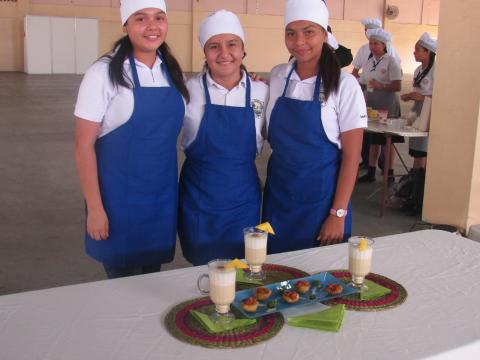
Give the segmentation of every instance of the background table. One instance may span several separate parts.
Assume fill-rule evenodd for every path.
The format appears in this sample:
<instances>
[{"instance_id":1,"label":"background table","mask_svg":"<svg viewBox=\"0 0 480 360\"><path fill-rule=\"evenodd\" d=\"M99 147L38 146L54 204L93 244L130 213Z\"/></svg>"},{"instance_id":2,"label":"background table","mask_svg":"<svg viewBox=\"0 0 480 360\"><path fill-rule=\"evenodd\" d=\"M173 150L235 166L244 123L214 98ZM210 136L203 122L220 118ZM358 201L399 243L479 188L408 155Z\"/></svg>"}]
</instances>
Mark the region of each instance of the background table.
<instances>
[{"instance_id":1,"label":"background table","mask_svg":"<svg viewBox=\"0 0 480 360\"><path fill-rule=\"evenodd\" d=\"M410 127L409 129L401 128L397 128L393 126L382 124L377 120L368 120L368 127L364 130L368 132L382 134L385 136L386 140L384 155L384 162L383 181L381 202L380 209L380 216L383 217L385 209L388 203L388 169L390 169L390 154L392 150L392 136L400 136L408 138L413 137L428 137L428 132L423 132Z\"/></svg>"},{"instance_id":2,"label":"background table","mask_svg":"<svg viewBox=\"0 0 480 360\"><path fill-rule=\"evenodd\" d=\"M428 230L376 239L372 271L391 278L405 286L409 294L405 303L394 309L371 313L347 311L340 333L335 333L285 326L277 336L270 340L248 348L227 350L210 349L184 344L169 335L163 324L164 316L174 304L199 296L196 287L196 277L206 271L206 267L188 268L140 276L10 295L0 297L0 359L5 360L114 360L153 360L187 359L194 360L275 359L404 359L480 359L480 244L443 231ZM345 268L347 264L347 244L326 247L269 256L268 261L293 266L311 273L329 269Z\"/></svg>"}]
</instances>

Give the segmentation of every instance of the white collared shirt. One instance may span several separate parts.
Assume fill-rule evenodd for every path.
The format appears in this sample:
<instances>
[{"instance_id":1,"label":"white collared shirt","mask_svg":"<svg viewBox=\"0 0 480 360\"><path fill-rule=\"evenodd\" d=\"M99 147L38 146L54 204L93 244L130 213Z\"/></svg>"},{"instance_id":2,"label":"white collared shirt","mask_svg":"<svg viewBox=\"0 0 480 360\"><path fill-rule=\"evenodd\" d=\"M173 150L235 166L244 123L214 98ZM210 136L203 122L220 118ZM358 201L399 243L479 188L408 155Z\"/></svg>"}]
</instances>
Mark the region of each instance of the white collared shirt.
<instances>
[{"instance_id":1,"label":"white collared shirt","mask_svg":"<svg viewBox=\"0 0 480 360\"><path fill-rule=\"evenodd\" d=\"M388 84L394 81L398 80L402 80L402 71L400 67L393 57L392 57L387 54L385 54L378 60L373 56L369 59L363 69L360 82L367 85L369 81L374 79L383 84Z\"/></svg>"},{"instance_id":2,"label":"white collared shirt","mask_svg":"<svg viewBox=\"0 0 480 360\"><path fill-rule=\"evenodd\" d=\"M414 90L419 91L422 95L426 96L430 96L433 94L433 90L434 74L435 66L434 64L426 76L421 80L420 84L420 88L414 88ZM423 70L421 65L417 67L414 73L414 78Z\"/></svg>"},{"instance_id":3,"label":"white collared shirt","mask_svg":"<svg viewBox=\"0 0 480 360\"><path fill-rule=\"evenodd\" d=\"M186 84L190 95L190 101L187 107L184 121L183 134L181 145L184 151L195 140L204 114L204 108L206 102L202 78L203 71L196 76L188 80ZM212 104L236 107L244 107L246 99L246 78L247 74L243 71L242 81L230 91L214 81L207 72L207 84ZM268 93L268 86L262 82L251 80L251 105L254 109L255 119L257 153L261 152L263 145L262 129L265 121L265 111Z\"/></svg>"},{"instance_id":4,"label":"white collared shirt","mask_svg":"<svg viewBox=\"0 0 480 360\"><path fill-rule=\"evenodd\" d=\"M126 88L122 86L115 87L111 82L108 73L108 69L110 61L102 58L93 64L86 72L81 83L75 108L74 115L80 118L99 123L102 123L98 137L103 136L114 130L128 121L133 113L134 107L134 98L132 89ZM161 67L162 61L158 56L151 70L147 65L135 60L135 62L141 87L168 87L169 85L166 75ZM123 64L125 72L129 79L133 79L129 60L127 58Z\"/></svg>"},{"instance_id":5,"label":"white collared shirt","mask_svg":"<svg viewBox=\"0 0 480 360\"><path fill-rule=\"evenodd\" d=\"M335 144L341 149L341 141L340 137L341 133L358 128L367 128L367 117L365 99L356 78L351 75L342 72L340 76L340 82L337 92L331 93L327 101L322 103L321 114L323 127L329 140ZM282 95L287 78L293 64L293 60L287 64L278 65L272 69L270 77L270 94L267 109L267 130L270 121L270 117L274 106L278 98ZM317 76L302 80L301 81L296 71L293 71L286 94L286 97L301 100L312 100ZM292 119L292 127L295 123L295 119ZM321 98L323 95L323 89L321 88Z\"/></svg>"},{"instance_id":6,"label":"white collared shirt","mask_svg":"<svg viewBox=\"0 0 480 360\"><path fill-rule=\"evenodd\" d=\"M369 43L366 43L359 49L354 58L352 64L355 68L359 70L364 68L366 64L371 53L369 46ZM395 49L392 44L389 45L387 49L388 53L388 55L392 56L397 62L400 67L401 65L401 59L399 55Z\"/></svg>"}]
</instances>

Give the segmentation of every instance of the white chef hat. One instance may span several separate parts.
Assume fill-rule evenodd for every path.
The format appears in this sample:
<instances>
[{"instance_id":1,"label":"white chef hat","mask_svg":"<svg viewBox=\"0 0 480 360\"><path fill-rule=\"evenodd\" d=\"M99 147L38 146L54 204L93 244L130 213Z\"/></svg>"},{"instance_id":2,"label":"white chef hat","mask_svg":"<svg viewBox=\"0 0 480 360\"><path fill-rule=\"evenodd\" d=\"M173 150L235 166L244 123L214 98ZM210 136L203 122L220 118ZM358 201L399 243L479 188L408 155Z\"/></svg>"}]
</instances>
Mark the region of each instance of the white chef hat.
<instances>
[{"instance_id":1,"label":"white chef hat","mask_svg":"<svg viewBox=\"0 0 480 360\"><path fill-rule=\"evenodd\" d=\"M328 32L328 36L327 43L335 50L337 50L339 47L338 41L337 40L332 33Z\"/></svg>"},{"instance_id":2,"label":"white chef hat","mask_svg":"<svg viewBox=\"0 0 480 360\"><path fill-rule=\"evenodd\" d=\"M368 39L374 39L382 42L387 45L390 43L391 39L391 33L387 32L380 28L376 28L378 29L368 29L366 33Z\"/></svg>"},{"instance_id":3,"label":"white chef hat","mask_svg":"<svg viewBox=\"0 0 480 360\"><path fill-rule=\"evenodd\" d=\"M242 41L245 42L244 30L243 29L239 19L235 14L227 10L220 10L211 14L206 18L203 21L200 26L199 39L200 43L203 48L208 40L212 37L216 35L223 34L231 34L236 35L241 38Z\"/></svg>"},{"instance_id":4,"label":"white chef hat","mask_svg":"<svg viewBox=\"0 0 480 360\"><path fill-rule=\"evenodd\" d=\"M286 0L285 5L284 25L286 26L290 23L295 21L304 20L310 21L320 25L326 32L328 25L329 13L326 5L323 0Z\"/></svg>"},{"instance_id":5,"label":"white chef hat","mask_svg":"<svg viewBox=\"0 0 480 360\"><path fill-rule=\"evenodd\" d=\"M164 0L120 0L120 10L122 25L126 23L129 17L136 12L142 9L151 8L157 8L166 13L166 5Z\"/></svg>"},{"instance_id":6,"label":"white chef hat","mask_svg":"<svg viewBox=\"0 0 480 360\"><path fill-rule=\"evenodd\" d=\"M362 25L367 29L375 29L380 28L382 27L382 23L379 19L373 18L365 18L361 20Z\"/></svg>"},{"instance_id":7,"label":"white chef hat","mask_svg":"<svg viewBox=\"0 0 480 360\"><path fill-rule=\"evenodd\" d=\"M418 41L421 46L432 52L436 53L437 45L437 40L430 37L429 33L426 32L422 34L422 35Z\"/></svg>"}]
</instances>

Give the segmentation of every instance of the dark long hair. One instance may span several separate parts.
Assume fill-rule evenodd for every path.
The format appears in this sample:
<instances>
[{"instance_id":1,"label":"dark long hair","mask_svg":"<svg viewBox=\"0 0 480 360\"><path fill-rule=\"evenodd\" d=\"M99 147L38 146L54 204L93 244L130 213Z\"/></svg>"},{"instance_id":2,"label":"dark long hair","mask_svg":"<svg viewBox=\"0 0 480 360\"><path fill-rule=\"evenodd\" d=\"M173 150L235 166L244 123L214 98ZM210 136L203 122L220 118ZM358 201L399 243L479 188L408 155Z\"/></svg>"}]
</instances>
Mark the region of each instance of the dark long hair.
<instances>
[{"instance_id":1,"label":"dark long hair","mask_svg":"<svg viewBox=\"0 0 480 360\"><path fill-rule=\"evenodd\" d=\"M322 49L321 56L318 63L319 69L319 75L322 81L324 90L325 100L327 100L329 96L332 92L337 92L340 80L341 68L337 58L332 48L326 43L324 43Z\"/></svg>"},{"instance_id":2,"label":"dark long hair","mask_svg":"<svg viewBox=\"0 0 480 360\"><path fill-rule=\"evenodd\" d=\"M435 62L436 55L433 51L429 51L429 62L426 68L418 73L415 77L413 82L413 86L419 88L421 87L421 82L429 72L433 66ZM423 48L427 51L428 49Z\"/></svg>"},{"instance_id":3,"label":"dark long hair","mask_svg":"<svg viewBox=\"0 0 480 360\"><path fill-rule=\"evenodd\" d=\"M123 64L126 58L128 58L133 52L133 47L128 35L127 35L117 41L114 45L111 53L105 55L101 58L106 58L110 60L109 69L109 78L114 86L123 86L131 89L133 86L131 79L125 74ZM159 48L159 50L170 74L174 85L186 101L188 103L190 99L187 87L184 82L182 70L178 62L175 58L166 42L163 42Z\"/></svg>"}]
</instances>

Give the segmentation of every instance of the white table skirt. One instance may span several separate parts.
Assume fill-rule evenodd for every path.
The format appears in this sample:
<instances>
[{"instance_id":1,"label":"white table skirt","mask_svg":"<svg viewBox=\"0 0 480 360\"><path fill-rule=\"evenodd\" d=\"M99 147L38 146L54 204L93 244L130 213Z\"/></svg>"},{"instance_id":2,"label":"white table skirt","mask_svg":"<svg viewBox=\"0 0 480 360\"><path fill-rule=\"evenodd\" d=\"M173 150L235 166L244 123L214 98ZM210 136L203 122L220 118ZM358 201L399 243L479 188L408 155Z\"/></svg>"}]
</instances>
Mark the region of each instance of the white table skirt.
<instances>
[{"instance_id":1,"label":"white table skirt","mask_svg":"<svg viewBox=\"0 0 480 360\"><path fill-rule=\"evenodd\" d=\"M405 286L409 295L406 302L397 308L378 312L346 312L342 328L338 334L286 326L273 339L248 348L225 350L209 349L185 344L170 336L163 324L164 317L171 307L180 302L199 296L196 287L196 277L206 271L205 267L188 268L122 279L101 281L78 285L10 295L0 296L0 360L7 360L110 360L123 360L150 359L155 360L186 359L193 360L274 359L456 359L480 359L480 243L441 231L429 230L376 238L372 271L391 278ZM347 267L347 244L268 256L268 261L295 267L310 272Z\"/></svg>"}]
</instances>

